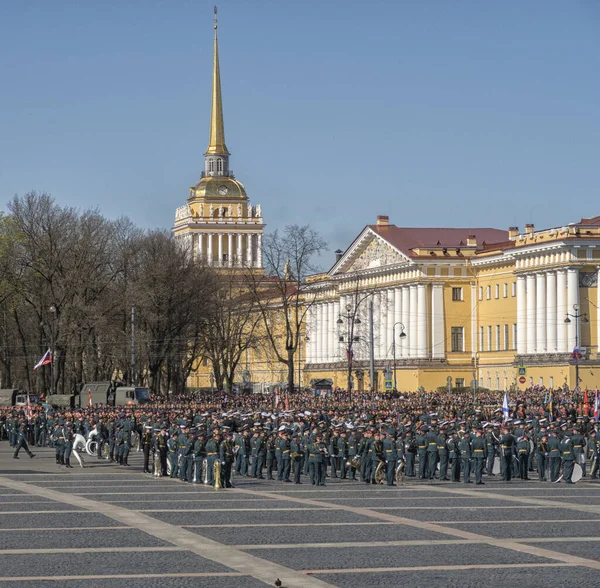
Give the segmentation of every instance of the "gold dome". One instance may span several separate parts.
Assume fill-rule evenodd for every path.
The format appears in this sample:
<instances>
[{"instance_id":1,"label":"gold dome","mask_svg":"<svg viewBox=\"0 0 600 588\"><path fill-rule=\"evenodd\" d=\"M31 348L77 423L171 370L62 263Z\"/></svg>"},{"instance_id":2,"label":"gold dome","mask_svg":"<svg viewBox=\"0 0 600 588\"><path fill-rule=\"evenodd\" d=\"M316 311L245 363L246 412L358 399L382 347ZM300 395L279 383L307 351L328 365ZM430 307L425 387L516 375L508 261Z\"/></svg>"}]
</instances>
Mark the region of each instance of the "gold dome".
<instances>
[{"instance_id":1,"label":"gold dome","mask_svg":"<svg viewBox=\"0 0 600 588\"><path fill-rule=\"evenodd\" d=\"M215 176L213 177L204 177L194 186L190 190L190 195L189 199L200 199L220 201L225 200L247 200L247 195L244 186L238 181L230 177L222 176Z\"/></svg>"}]
</instances>

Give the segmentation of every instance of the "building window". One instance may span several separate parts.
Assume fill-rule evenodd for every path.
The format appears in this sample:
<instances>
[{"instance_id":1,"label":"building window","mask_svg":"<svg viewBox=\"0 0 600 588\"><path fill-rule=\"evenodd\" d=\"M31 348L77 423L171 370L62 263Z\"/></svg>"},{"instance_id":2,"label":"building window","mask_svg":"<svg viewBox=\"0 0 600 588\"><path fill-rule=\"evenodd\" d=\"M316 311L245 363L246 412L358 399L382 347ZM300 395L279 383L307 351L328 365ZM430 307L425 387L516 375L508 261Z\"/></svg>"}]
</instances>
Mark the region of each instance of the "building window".
<instances>
[{"instance_id":1,"label":"building window","mask_svg":"<svg viewBox=\"0 0 600 588\"><path fill-rule=\"evenodd\" d=\"M217 171L218 173L222 173L223 171L223 160L221 159L217 159Z\"/></svg>"},{"instance_id":2,"label":"building window","mask_svg":"<svg viewBox=\"0 0 600 588\"><path fill-rule=\"evenodd\" d=\"M459 388L463 388L465 385L465 383L464 378L456 378L455 381L455 387Z\"/></svg>"},{"instance_id":3,"label":"building window","mask_svg":"<svg viewBox=\"0 0 600 588\"><path fill-rule=\"evenodd\" d=\"M499 299L500 295L500 289L499 284L495 284L495 299Z\"/></svg>"},{"instance_id":4,"label":"building window","mask_svg":"<svg viewBox=\"0 0 600 588\"><path fill-rule=\"evenodd\" d=\"M517 347L517 324L513 324L513 327L512 332L513 330L512 339L512 349L516 349Z\"/></svg>"},{"instance_id":5,"label":"building window","mask_svg":"<svg viewBox=\"0 0 600 588\"><path fill-rule=\"evenodd\" d=\"M486 288L486 299L489 300L491 299L491 287L489 284Z\"/></svg>"},{"instance_id":6,"label":"building window","mask_svg":"<svg viewBox=\"0 0 600 588\"><path fill-rule=\"evenodd\" d=\"M488 351L492 351L492 326L488 326Z\"/></svg>"},{"instance_id":7,"label":"building window","mask_svg":"<svg viewBox=\"0 0 600 588\"><path fill-rule=\"evenodd\" d=\"M483 288L481 285L479 288L479 300L482 301L483 299Z\"/></svg>"},{"instance_id":8,"label":"building window","mask_svg":"<svg viewBox=\"0 0 600 588\"><path fill-rule=\"evenodd\" d=\"M463 289L460 287L453 287L452 290L452 301L462 301L463 299Z\"/></svg>"},{"instance_id":9,"label":"building window","mask_svg":"<svg viewBox=\"0 0 600 588\"><path fill-rule=\"evenodd\" d=\"M496 342L495 340L496 346L496 350L500 350L500 325L497 325L496 328Z\"/></svg>"},{"instance_id":10,"label":"building window","mask_svg":"<svg viewBox=\"0 0 600 588\"><path fill-rule=\"evenodd\" d=\"M451 348L452 352L464 352L464 327L451 327Z\"/></svg>"},{"instance_id":11,"label":"building window","mask_svg":"<svg viewBox=\"0 0 600 588\"><path fill-rule=\"evenodd\" d=\"M214 160L209 160L208 163L208 171L210 172L214 172Z\"/></svg>"},{"instance_id":12,"label":"building window","mask_svg":"<svg viewBox=\"0 0 600 588\"><path fill-rule=\"evenodd\" d=\"M480 333L479 340L480 338L479 345L479 349L480 351L484 351L484 328L482 325L480 328Z\"/></svg>"},{"instance_id":13,"label":"building window","mask_svg":"<svg viewBox=\"0 0 600 588\"><path fill-rule=\"evenodd\" d=\"M512 297L516 297L516 282L512 282L511 287L511 293Z\"/></svg>"},{"instance_id":14,"label":"building window","mask_svg":"<svg viewBox=\"0 0 600 588\"><path fill-rule=\"evenodd\" d=\"M505 283L503 285L503 297L506 298L508 297L508 285L509 284Z\"/></svg>"},{"instance_id":15,"label":"building window","mask_svg":"<svg viewBox=\"0 0 600 588\"><path fill-rule=\"evenodd\" d=\"M509 325L505 323L504 328L504 350L508 350L510 349L509 344Z\"/></svg>"}]
</instances>

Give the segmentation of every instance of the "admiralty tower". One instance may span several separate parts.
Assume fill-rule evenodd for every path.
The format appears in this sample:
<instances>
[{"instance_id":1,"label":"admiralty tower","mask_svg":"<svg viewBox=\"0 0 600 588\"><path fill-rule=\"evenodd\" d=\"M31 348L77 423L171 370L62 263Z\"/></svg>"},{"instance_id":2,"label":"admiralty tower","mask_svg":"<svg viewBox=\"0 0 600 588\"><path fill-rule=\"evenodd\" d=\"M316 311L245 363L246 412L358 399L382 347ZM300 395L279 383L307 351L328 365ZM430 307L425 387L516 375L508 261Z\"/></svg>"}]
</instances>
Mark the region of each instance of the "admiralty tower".
<instances>
[{"instance_id":1,"label":"admiralty tower","mask_svg":"<svg viewBox=\"0 0 600 588\"><path fill-rule=\"evenodd\" d=\"M212 99L208 147L204 155L204 168L198 182L190 188L186 204L176 209L173 233L176 239L181 240L190 250L195 259L204 261L208 265L218 268L251 268L262 269L262 233L264 227L260 205L251 205L244 187L235 177L229 165L230 153L226 147L218 49L218 36L217 11L215 6L214 29L214 47L212 81Z\"/></svg>"}]
</instances>

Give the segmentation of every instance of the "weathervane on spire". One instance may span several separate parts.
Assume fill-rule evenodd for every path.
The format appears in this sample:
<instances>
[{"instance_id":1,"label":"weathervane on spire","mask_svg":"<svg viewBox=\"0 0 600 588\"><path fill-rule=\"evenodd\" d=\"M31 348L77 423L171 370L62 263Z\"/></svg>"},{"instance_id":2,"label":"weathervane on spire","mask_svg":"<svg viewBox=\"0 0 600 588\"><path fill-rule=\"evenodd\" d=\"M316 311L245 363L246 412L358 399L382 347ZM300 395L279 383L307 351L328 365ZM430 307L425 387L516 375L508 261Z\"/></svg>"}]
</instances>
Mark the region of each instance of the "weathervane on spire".
<instances>
[{"instance_id":1,"label":"weathervane on spire","mask_svg":"<svg viewBox=\"0 0 600 588\"><path fill-rule=\"evenodd\" d=\"M214 29L217 30L218 26L218 21L217 16L218 10L217 12L217 7L218 6L214 5Z\"/></svg>"}]
</instances>

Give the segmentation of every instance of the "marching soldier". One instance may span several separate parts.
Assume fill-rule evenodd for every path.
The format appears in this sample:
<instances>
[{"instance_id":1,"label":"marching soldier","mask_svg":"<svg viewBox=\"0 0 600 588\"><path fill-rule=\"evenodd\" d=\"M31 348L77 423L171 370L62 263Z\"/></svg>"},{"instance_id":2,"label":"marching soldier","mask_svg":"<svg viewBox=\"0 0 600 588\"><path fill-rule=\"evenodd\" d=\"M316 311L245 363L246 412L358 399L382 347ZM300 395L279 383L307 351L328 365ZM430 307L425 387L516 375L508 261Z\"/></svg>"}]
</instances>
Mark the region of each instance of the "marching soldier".
<instances>
[{"instance_id":1,"label":"marching soldier","mask_svg":"<svg viewBox=\"0 0 600 588\"><path fill-rule=\"evenodd\" d=\"M151 425L146 424L144 426L142 443L143 447L144 464L143 471L145 473L152 473L150 466L150 451L154 444L153 440L152 429ZM100 443L99 439L97 443Z\"/></svg>"},{"instance_id":2,"label":"marching soldier","mask_svg":"<svg viewBox=\"0 0 600 588\"><path fill-rule=\"evenodd\" d=\"M561 456L561 451L560 442L555 431L552 431L548 440L549 461L550 475L550 482L556 482L560 476Z\"/></svg>"},{"instance_id":3,"label":"marching soldier","mask_svg":"<svg viewBox=\"0 0 600 588\"><path fill-rule=\"evenodd\" d=\"M544 432L543 432L537 446L537 469L540 482L541 481L547 481L546 473L548 466L548 457L549 453L548 444L548 435Z\"/></svg>"},{"instance_id":4,"label":"marching soldier","mask_svg":"<svg viewBox=\"0 0 600 588\"><path fill-rule=\"evenodd\" d=\"M518 438L517 443L517 449L519 469L519 475L520 479L525 480L529 480L528 475L529 452L530 450L530 441L526 431L524 431L521 437Z\"/></svg>"},{"instance_id":5,"label":"marching soldier","mask_svg":"<svg viewBox=\"0 0 600 588\"><path fill-rule=\"evenodd\" d=\"M215 430L212 437L208 439L206 444L207 466L207 477L209 485L214 486L215 482L214 475L214 464L217 459L220 459L220 450L221 436L219 431Z\"/></svg>"},{"instance_id":6,"label":"marching soldier","mask_svg":"<svg viewBox=\"0 0 600 588\"><path fill-rule=\"evenodd\" d=\"M388 486L395 486L394 480L398 456L395 439L390 435L385 434L382 442L384 454L384 458L386 463L386 480Z\"/></svg>"},{"instance_id":7,"label":"marching soldier","mask_svg":"<svg viewBox=\"0 0 600 588\"><path fill-rule=\"evenodd\" d=\"M475 437L472 442L472 451L475 475L475 481L476 485L483 485L482 475L487 456L487 442L480 427L476 429Z\"/></svg>"},{"instance_id":8,"label":"marching soldier","mask_svg":"<svg viewBox=\"0 0 600 588\"><path fill-rule=\"evenodd\" d=\"M575 461L575 456L573 444L571 437L571 431L567 431L566 435L560 442L561 455L563 462L563 478L566 484L573 484L572 477Z\"/></svg>"},{"instance_id":9,"label":"marching soldier","mask_svg":"<svg viewBox=\"0 0 600 588\"><path fill-rule=\"evenodd\" d=\"M220 445L219 450L220 458L222 467L221 472L221 486L224 488L233 488L231 481L232 466L234 457L232 436L231 432L225 432L225 438Z\"/></svg>"},{"instance_id":10,"label":"marching soldier","mask_svg":"<svg viewBox=\"0 0 600 588\"><path fill-rule=\"evenodd\" d=\"M500 445L502 460L502 477L503 481L511 481L512 477L512 466L513 456L515 449L515 438L509 431L509 429L505 427L503 430L503 434L500 439Z\"/></svg>"},{"instance_id":11,"label":"marching soldier","mask_svg":"<svg viewBox=\"0 0 600 588\"><path fill-rule=\"evenodd\" d=\"M465 484L472 483L470 479L472 452L471 438L468 433L464 433L459 441L458 447L462 463L463 471L463 481Z\"/></svg>"}]
</instances>

